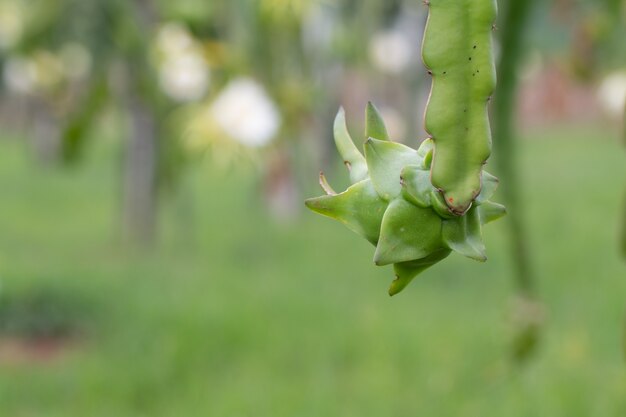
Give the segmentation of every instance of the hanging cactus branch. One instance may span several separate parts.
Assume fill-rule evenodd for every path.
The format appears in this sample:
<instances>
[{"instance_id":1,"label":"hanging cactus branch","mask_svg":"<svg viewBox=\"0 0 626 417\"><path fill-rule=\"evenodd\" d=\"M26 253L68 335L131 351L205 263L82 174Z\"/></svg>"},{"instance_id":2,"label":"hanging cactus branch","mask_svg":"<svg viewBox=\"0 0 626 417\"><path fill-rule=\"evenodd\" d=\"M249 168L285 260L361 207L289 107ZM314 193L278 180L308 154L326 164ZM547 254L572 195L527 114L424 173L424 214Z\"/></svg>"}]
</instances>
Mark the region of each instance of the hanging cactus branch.
<instances>
[{"instance_id":1,"label":"hanging cactus branch","mask_svg":"<svg viewBox=\"0 0 626 417\"><path fill-rule=\"evenodd\" d=\"M319 181L326 195L306 200L307 208L341 222L375 246L374 263L379 266L393 264L395 278L389 290L390 296L399 293L420 273L444 259L453 251L478 261L487 260L482 235L482 225L505 215L505 207L490 201L499 181L482 168L490 154L491 138L486 105L496 83L492 51L491 30L496 11L495 0L429 0L429 18L423 45L424 61L433 77L433 84L425 119L426 128L432 138L424 140L417 150L391 140L381 115L372 103L367 104L364 153L359 152L347 129L344 110L340 109L334 124L335 144L349 171L352 185L342 193L335 193L322 173Z\"/></svg>"},{"instance_id":2,"label":"hanging cactus branch","mask_svg":"<svg viewBox=\"0 0 626 417\"><path fill-rule=\"evenodd\" d=\"M496 84L495 67L491 32L496 16L496 0L435 0L429 2L429 14L422 46L423 61L432 77L432 86L425 116L425 129L432 136L436 146L432 166L432 183L442 194L446 203L455 214L464 214L469 208L481 189L481 176L482 168L491 153L491 135L487 110L487 105Z\"/></svg>"}]
</instances>

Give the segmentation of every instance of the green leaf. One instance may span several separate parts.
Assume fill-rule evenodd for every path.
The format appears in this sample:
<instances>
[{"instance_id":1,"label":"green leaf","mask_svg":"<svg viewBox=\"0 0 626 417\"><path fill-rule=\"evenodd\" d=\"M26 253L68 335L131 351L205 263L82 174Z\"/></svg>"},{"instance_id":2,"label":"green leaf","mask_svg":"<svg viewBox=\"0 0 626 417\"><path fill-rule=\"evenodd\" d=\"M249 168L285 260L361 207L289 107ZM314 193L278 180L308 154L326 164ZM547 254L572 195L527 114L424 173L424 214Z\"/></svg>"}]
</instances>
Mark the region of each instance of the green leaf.
<instances>
[{"instance_id":1,"label":"green leaf","mask_svg":"<svg viewBox=\"0 0 626 417\"><path fill-rule=\"evenodd\" d=\"M348 188L345 192L335 195L329 195L308 199L305 203L308 208L315 212L337 220L343 223L351 230L363 236L374 245L377 244L381 226L381 221L387 205L378 195L372 185L370 180L364 180Z\"/></svg>"},{"instance_id":2,"label":"green leaf","mask_svg":"<svg viewBox=\"0 0 626 417\"><path fill-rule=\"evenodd\" d=\"M366 130L365 135L366 139L368 138L372 138L385 141L389 141L390 139L385 123L380 113L374 104L369 101L366 108Z\"/></svg>"},{"instance_id":3,"label":"green leaf","mask_svg":"<svg viewBox=\"0 0 626 417\"><path fill-rule=\"evenodd\" d=\"M426 257L419 260L399 263L394 264L394 271L396 278L392 283L389 289L389 295L394 296L400 292L419 274L447 257L452 252L448 249L442 249Z\"/></svg>"},{"instance_id":4,"label":"green leaf","mask_svg":"<svg viewBox=\"0 0 626 417\"><path fill-rule=\"evenodd\" d=\"M421 208L409 203L402 199L396 199L391 202L383 217L380 236L374 258L375 265L384 265L421 259L442 248L441 235L442 220L430 208Z\"/></svg>"},{"instance_id":5,"label":"green leaf","mask_svg":"<svg viewBox=\"0 0 626 417\"><path fill-rule=\"evenodd\" d=\"M401 190L400 174L403 168L408 165L420 165L420 159L415 150L402 144L388 141L382 141L370 138L365 142L365 155L372 182L376 190L382 198L388 201L396 197L400 194Z\"/></svg>"},{"instance_id":6,"label":"green leaf","mask_svg":"<svg viewBox=\"0 0 626 417\"><path fill-rule=\"evenodd\" d=\"M484 201L478 208L481 224L486 224L496 220L506 215L506 209L503 205L489 201Z\"/></svg>"},{"instance_id":7,"label":"green leaf","mask_svg":"<svg viewBox=\"0 0 626 417\"><path fill-rule=\"evenodd\" d=\"M340 108L334 122L334 137L336 146L339 152L350 172L350 179L353 184L363 180L367 178L367 167L365 159L358 149L355 145L348 131L345 118L345 112L343 108Z\"/></svg>"},{"instance_id":8,"label":"green leaf","mask_svg":"<svg viewBox=\"0 0 626 417\"><path fill-rule=\"evenodd\" d=\"M466 214L455 219L451 219L443 221L442 235L444 243L451 249L467 257L483 262L487 260L485 253L485 247L482 238L480 218L477 207L472 207Z\"/></svg>"},{"instance_id":9,"label":"green leaf","mask_svg":"<svg viewBox=\"0 0 626 417\"><path fill-rule=\"evenodd\" d=\"M431 203L431 193L433 190L432 184L430 182L430 172L414 165L405 166L401 173L402 196L408 201L420 207L430 207Z\"/></svg>"},{"instance_id":10,"label":"green leaf","mask_svg":"<svg viewBox=\"0 0 626 417\"><path fill-rule=\"evenodd\" d=\"M482 186L480 194L477 197L475 201L477 204L481 204L491 198L495 192L499 184L499 179L485 171L482 171Z\"/></svg>"}]
</instances>

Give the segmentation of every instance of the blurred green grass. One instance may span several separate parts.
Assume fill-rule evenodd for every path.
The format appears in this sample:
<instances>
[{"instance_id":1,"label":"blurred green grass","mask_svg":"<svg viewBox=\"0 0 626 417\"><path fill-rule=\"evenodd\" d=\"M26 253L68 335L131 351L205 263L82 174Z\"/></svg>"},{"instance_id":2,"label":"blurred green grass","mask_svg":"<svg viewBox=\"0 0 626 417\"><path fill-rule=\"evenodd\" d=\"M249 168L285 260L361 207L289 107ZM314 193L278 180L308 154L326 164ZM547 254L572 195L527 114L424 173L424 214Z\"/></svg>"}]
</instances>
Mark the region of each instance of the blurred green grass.
<instances>
[{"instance_id":1,"label":"blurred green grass","mask_svg":"<svg viewBox=\"0 0 626 417\"><path fill-rule=\"evenodd\" d=\"M97 324L83 344L51 362L0 363L0 416L269 416L568 416L626 416L626 373L620 346L623 314L626 303L626 267L618 257L617 238L626 171L618 142L605 135L559 130L520 142L535 266L548 316L541 348L533 361L521 369L509 361L512 330L508 319L513 289L503 224L489 225L486 235L490 261L483 265L455 256L418 278L405 292L391 299L386 294L392 271L371 265L372 248L332 221L305 212L295 225L279 225L269 219L253 194L254 176L195 170L187 186L193 189L194 215L181 214L176 203L165 204L163 240L154 253L126 250L117 243L118 165L115 152L106 145L79 170L38 169L18 141L0 141L0 298L45 285L89 300L98 311Z\"/></svg>"}]
</instances>

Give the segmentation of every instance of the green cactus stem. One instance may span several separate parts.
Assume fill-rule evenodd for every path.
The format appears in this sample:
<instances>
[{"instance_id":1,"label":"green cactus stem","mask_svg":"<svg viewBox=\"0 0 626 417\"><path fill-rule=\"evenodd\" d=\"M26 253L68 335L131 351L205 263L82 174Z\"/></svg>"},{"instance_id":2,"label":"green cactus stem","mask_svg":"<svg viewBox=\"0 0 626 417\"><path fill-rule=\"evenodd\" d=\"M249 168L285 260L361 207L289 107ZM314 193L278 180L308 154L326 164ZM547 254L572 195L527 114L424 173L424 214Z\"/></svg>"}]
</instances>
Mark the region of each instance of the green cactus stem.
<instances>
[{"instance_id":1,"label":"green cactus stem","mask_svg":"<svg viewBox=\"0 0 626 417\"><path fill-rule=\"evenodd\" d=\"M496 75L493 50L492 31L497 11L496 0L428 0L429 13L422 46L423 61L432 77L431 93L425 114L425 128L435 143L431 174L432 183L442 195L445 203L453 214L462 215L468 211L481 189L481 175L483 167L491 153L491 135L487 107L496 85Z\"/></svg>"}]
</instances>

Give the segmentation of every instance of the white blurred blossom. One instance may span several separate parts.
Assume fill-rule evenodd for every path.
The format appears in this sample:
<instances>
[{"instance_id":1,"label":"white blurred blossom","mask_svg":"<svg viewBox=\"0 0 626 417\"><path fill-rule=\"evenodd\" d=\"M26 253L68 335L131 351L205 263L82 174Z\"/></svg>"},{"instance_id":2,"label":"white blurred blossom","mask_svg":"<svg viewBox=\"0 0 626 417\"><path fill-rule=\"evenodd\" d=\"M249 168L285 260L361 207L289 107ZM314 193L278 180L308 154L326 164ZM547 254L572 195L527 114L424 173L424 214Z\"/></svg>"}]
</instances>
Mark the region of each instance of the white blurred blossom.
<instances>
[{"instance_id":1,"label":"white blurred blossom","mask_svg":"<svg viewBox=\"0 0 626 417\"><path fill-rule=\"evenodd\" d=\"M38 50L27 56L9 56L5 62L3 72L3 80L8 89L14 92L23 94L50 91L58 87L64 80L63 66L59 57L51 52L46 50Z\"/></svg>"},{"instance_id":2,"label":"white blurred blossom","mask_svg":"<svg viewBox=\"0 0 626 417\"><path fill-rule=\"evenodd\" d=\"M174 54L192 46L193 40L187 29L179 23L165 23L159 30L157 36L157 43L159 48L165 53Z\"/></svg>"},{"instance_id":3,"label":"white blurred blossom","mask_svg":"<svg viewBox=\"0 0 626 417\"><path fill-rule=\"evenodd\" d=\"M619 117L623 115L626 107L626 72L619 72L607 76L602 82L598 90L598 96L601 103L606 110L612 115Z\"/></svg>"},{"instance_id":4,"label":"white blurred blossom","mask_svg":"<svg viewBox=\"0 0 626 417\"><path fill-rule=\"evenodd\" d=\"M3 80L9 91L22 94L30 93L34 91L36 84L36 69L31 60L27 58L18 56L11 56L4 62L3 75Z\"/></svg>"},{"instance_id":5,"label":"white blurred blossom","mask_svg":"<svg viewBox=\"0 0 626 417\"><path fill-rule=\"evenodd\" d=\"M240 78L230 82L220 93L210 107L210 115L223 131L238 142L251 147L260 147L270 142L277 134L281 124L281 116L275 104L268 95L262 86L253 80L245 78Z\"/></svg>"},{"instance_id":6,"label":"white blurred blossom","mask_svg":"<svg viewBox=\"0 0 626 417\"><path fill-rule=\"evenodd\" d=\"M50 92L60 87L69 80L84 77L89 71L91 67L91 56L85 47L77 43L68 43L62 47L58 53L42 49L36 50L27 55L9 55L5 62L3 70L3 80L8 89L16 93L25 94Z\"/></svg>"},{"instance_id":7,"label":"white blurred blossom","mask_svg":"<svg viewBox=\"0 0 626 417\"><path fill-rule=\"evenodd\" d=\"M159 76L160 86L167 95L178 101L196 101L204 96L208 88L209 78L208 67L202 57L193 53L186 53L177 55L162 63L159 70Z\"/></svg>"},{"instance_id":8,"label":"white blurred blossom","mask_svg":"<svg viewBox=\"0 0 626 417\"><path fill-rule=\"evenodd\" d=\"M373 35L369 45L369 54L372 64L382 72L394 75L398 74L406 70L410 63L414 52L410 40L399 30L393 30L381 31Z\"/></svg>"},{"instance_id":9,"label":"white blurred blossom","mask_svg":"<svg viewBox=\"0 0 626 417\"><path fill-rule=\"evenodd\" d=\"M205 96L209 86L210 76L208 64L202 52L201 46L191 35L183 25L167 23L159 31L157 37L158 69L160 87L166 94L175 100L185 102L198 100Z\"/></svg>"}]
</instances>

